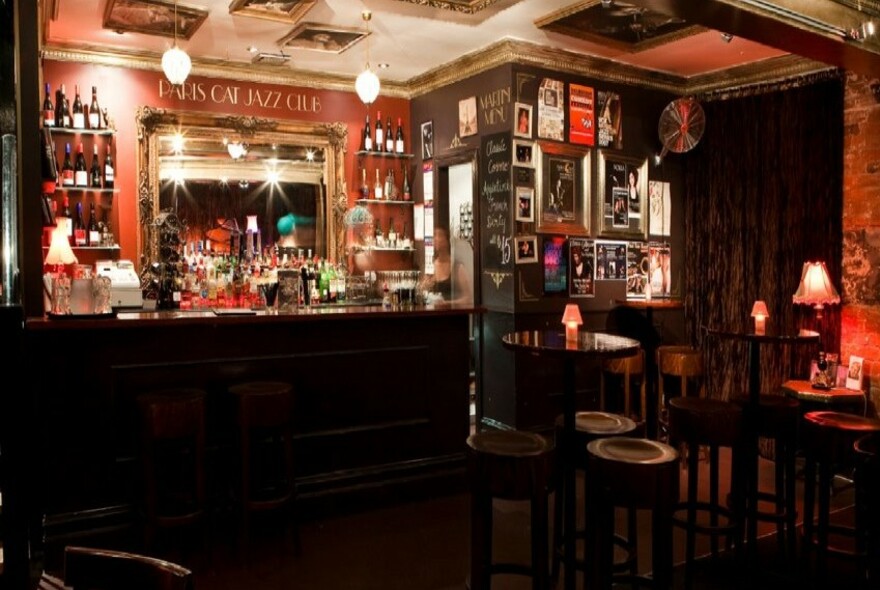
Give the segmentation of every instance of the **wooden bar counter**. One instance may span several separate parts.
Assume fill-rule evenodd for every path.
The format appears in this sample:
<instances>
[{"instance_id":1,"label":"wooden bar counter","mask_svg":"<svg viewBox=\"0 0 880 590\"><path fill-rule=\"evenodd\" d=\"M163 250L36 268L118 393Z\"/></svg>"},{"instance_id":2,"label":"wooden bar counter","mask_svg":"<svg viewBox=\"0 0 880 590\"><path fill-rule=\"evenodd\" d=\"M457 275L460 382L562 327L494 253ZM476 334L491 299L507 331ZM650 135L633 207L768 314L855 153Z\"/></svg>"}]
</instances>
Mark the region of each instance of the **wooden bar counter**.
<instances>
[{"instance_id":1,"label":"wooden bar counter","mask_svg":"<svg viewBox=\"0 0 880 590\"><path fill-rule=\"evenodd\" d=\"M481 311L470 307L417 308L401 311L370 307L320 307L294 314L216 315L210 311L190 312L119 313L115 319L28 319L25 326L25 347L36 405L35 460L41 481L34 492L41 501L47 539L130 526L137 521L137 504L140 498L136 397L143 392L171 387L199 387L207 391L208 492L222 498L232 484L234 432L228 386L247 380L286 380L293 384L297 482L301 500L312 508L304 514L338 509L342 500L356 505L401 499L443 489L464 489L465 442L469 432L470 315Z\"/></svg>"}]
</instances>

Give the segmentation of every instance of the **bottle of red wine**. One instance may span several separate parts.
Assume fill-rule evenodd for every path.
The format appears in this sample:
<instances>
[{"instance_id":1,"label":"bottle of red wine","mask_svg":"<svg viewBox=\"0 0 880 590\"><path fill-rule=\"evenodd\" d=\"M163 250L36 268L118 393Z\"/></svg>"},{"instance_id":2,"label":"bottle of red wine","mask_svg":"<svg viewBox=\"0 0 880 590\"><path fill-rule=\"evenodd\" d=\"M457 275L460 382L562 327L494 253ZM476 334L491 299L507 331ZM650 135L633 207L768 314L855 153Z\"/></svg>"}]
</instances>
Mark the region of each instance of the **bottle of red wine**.
<instances>
[{"instance_id":1,"label":"bottle of red wine","mask_svg":"<svg viewBox=\"0 0 880 590\"><path fill-rule=\"evenodd\" d=\"M99 160L97 143L93 144L93 154L89 174L89 183L90 187L100 189L102 186L102 174Z\"/></svg>"},{"instance_id":2,"label":"bottle of red wine","mask_svg":"<svg viewBox=\"0 0 880 590\"><path fill-rule=\"evenodd\" d=\"M45 83L45 94L42 109L43 127L55 127L55 108L52 102L50 91L50 83Z\"/></svg>"},{"instance_id":3,"label":"bottle of red wine","mask_svg":"<svg viewBox=\"0 0 880 590\"><path fill-rule=\"evenodd\" d=\"M112 157L110 144L108 143L106 150L106 154L104 162L104 189L114 189L115 169L114 162Z\"/></svg>"},{"instance_id":4,"label":"bottle of red wine","mask_svg":"<svg viewBox=\"0 0 880 590\"><path fill-rule=\"evenodd\" d=\"M43 127L41 135L41 181L42 187L41 212L42 226L45 228L56 225L54 213L54 202L52 198L56 190L58 179L58 172L53 141L52 141L50 127Z\"/></svg>"},{"instance_id":5,"label":"bottle of red wine","mask_svg":"<svg viewBox=\"0 0 880 590\"><path fill-rule=\"evenodd\" d=\"M377 116L375 128L375 137L374 150L381 152L384 148L384 140L383 129L381 119L381 111L377 111Z\"/></svg>"},{"instance_id":6,"label":"bottle of red wine","mask_svg":"<svg viewBox=\"0 0 880 590\"><path fill-rule=\"evenodd\" d=\"M101 232L99 228L96 216L95 205L93 201L90 205L89 219L87 229L87 235L88 245L93 246L100 246L102 241L101 238Z\"/></svg>"},{"instance_id":7,"label":"bottle of red wine","mask_svg":"<svg viewBox=\"0 0 880 590\"><path fill-rule=\"evenodd\" d=\"M369 113L366 116L366 121L363 134L363 150L368 151L372 151L373 147L372 140L372 132L370 122Z\"/></svg>"},{"instance_id":8,"label":"bottle of red wine","mask_svg":"<svg viewBox=\"0 0 880 590\"><path fill-rule=\"evenodd\" d=\"M85 128L85 117L83 104L81 100L78 83L75 87L75 97L72 108L72 128L81 129Z\"/></svg>"},{"instance_id":9,"label":"bottle of red wine","mask_svg":"<svg viewBox=\"0 0 880 590\"><path fill-rule=\"evenodd\" d=\"M411 191L410 184L408 180L408 168L404 166L404 173L403 192L402 197L404 201L411 201Z\"/></svg>"},{"instance_id":10,"label":"bottle of red wine","mask_svg":"<svg viewBox=\"0 0 880 590\"><path fill-rule=\"evenodd\" d=\"M65 143L65 155L62 166L62 186L67 187L71 187L75 185L75 180L74 167L71 160L70 143Z\"/></svg>"},{"instance_id":11,"label":"bottle of red wine","mask_svg":"<svg viewBox=\"0 0 880 590\"><path fill-rule=\"evenodd\" d=\"M96 86L92 86L92 97L88 112L89 128L95 130L100 129L101 125L101 112L98 104Z\"/></svg>"},{"instance_id":12,"label":"bottle of red wine","mask_svg":"<svg viewBox=\"0 0 880 590\"><path fill-rule=\"evenodd\" d=\"M78 147L78 151L76 157L74 167L74 185L80 187L88 187L88 175L85 158L83 152L83 146L81 142Z\"/></svg>"},{"instance_id":13,"label":"bottle of red wine","mask_svg":"<svg viewBox=\"0 0 880 590\"><path fill-rule=\"evenodd\" d=\"M389 116L387 117L386 128L385 151L389 153L394 153L395 149L395 143L394 138L392 134L392 124L391 117Z\"/></svg>"},{"instance_id":14,"label":"bottle of red wine","mask_svg":"<svg viewBox=\"0 0 880 590\"><path fill-rule=\"evenodd\" d=\"M76 215L73 228L74 240L74 245L80 247L87 245L87 235L86 228L83 216L82 203L77 201L76 208Z\"/></svg>"},{"instance_id":15,"label":"bottle of red wine","mask_svg":"<svg viewBox=\"0 0 880 590\"><path fill-rule=\"evenodd\" d=\"M71 118L69 108L69 102L66 96L65 84L61 84L56 99L56 107L55 122L56 126L63 128L70 128L71 124Z\"/></svg>"},{"instance_id":16,"label":"bottle of red wine","mask_svg":"<svg viewBox=\"0 0 880 590\"><path fill-rule=\"evenodd\" d=\"M398 116L396 133L395 150L398 154L404 154L404 139L402 125L401 117Z\"/></svg>"},{"instance_id":17,"label":"bottle of red wine","mask_svg":"<svg viewBox=\"0 0 880 590\"><path fill-rule=\"evenodd\" d=\"M71 217L71 212L69 206L69 198L66 193L63 198L63 205L61 214L57 217L65 217L68 221L66 225L68 233L68 240L71 246L75 244L74 240L73 227L73 221Z\"/></svg>"}]
</instances>

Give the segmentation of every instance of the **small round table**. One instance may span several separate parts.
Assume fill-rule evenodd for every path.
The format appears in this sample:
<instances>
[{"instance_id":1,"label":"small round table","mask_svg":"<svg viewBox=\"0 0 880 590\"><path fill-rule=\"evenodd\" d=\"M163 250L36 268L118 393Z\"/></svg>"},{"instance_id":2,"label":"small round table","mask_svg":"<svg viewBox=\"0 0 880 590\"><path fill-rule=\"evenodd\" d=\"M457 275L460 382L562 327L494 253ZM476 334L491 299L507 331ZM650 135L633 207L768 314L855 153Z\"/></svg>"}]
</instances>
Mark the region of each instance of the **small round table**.
<instances>
[{"instance_id":1,"label":"small round table","mask_svg":"<svg viewBox=\"0 0 880 590\"><path fill-rule=\"evenodd\" d=\"M575 537L576 519L575 497L576 489L576 453L569 442L575 440L576 400L576 365L578 361L593 361L630 356L636 353L641 345L634 339L598 332L579 332L577 341L567 341L564 332L556 330L540 331L526 331L510 333L502 338L503 345L510 350L527 352L539 356L561 359L563 363L563 423L564 442L562 452L563 461L564 515L564 585L565 590L574 590L576 581L575 568L576 541Z\"/></svg>"}]
</instances>

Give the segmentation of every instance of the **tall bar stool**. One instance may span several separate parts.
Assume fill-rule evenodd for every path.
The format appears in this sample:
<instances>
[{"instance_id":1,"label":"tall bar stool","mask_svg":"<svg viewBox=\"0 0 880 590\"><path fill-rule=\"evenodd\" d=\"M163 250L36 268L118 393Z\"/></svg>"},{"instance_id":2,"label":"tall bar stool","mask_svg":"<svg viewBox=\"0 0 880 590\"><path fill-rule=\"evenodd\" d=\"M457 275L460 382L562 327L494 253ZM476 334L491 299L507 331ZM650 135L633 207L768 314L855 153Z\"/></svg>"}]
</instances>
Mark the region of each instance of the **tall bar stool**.
<instances>
[{"instance_id":1,"label":"tall bar stool","mask_svg":"<svg viewBox=\"0 0 880 590\"><path fill-rule=\"evenodd\" d=\"M632 385L634 380L638 385L639 391L639 421L646 422L646 413L647 407L646 403L645 354L643 350L639 350L637 354L624 358L608 359L603 362L600 378L600 411L606 411L606 394L608 375L613 375L622 382L624 399L623 415L631 418L635 415L632 411Z\"/></svg>"},{"instance_id":2,"label":"tall bar stool","mask_svg":"<svg viewBox=\"0 0 880 590\"><path fill-rule=\"evenodd\" d=\"M287 511L288 525L292 528L295 551L300 553L300 544L295 507L296 491L293 449L292 418L292 387L289 383L272 381L255 381L234 385L228 388L235 400L240 473L239 483L242 536L243 544L247 547L250 540L251 513L283 509Z\"/></svg>"},{"instance_id":3,"label":"tall bar stool","mask_svg":"<svg viewBox=\"0 0 880 590\"><path fill-rule=\"evenodd\" d=\"M673 558L673 538L672 515L679 493L678 454L674 448L661 442L641 438L621 437L608 437L594 440L587 445L589 460L589 476L586 482L586 494L588 501L586 551L591 558L586 587L610 589L614 583L630 584L634 587L647 584L658 590L669 589L672 584ZM616 570L613 558L615 539L615 507L624 507L629 511L640 509L652 510L651 540L652 572L651 577L638 575L637 563L626 574ZM628 543L635 547L636 538L628 538ZM637 529L630 528L629 535L635 535Z\"/></svg>"},{"instance_id":4,"label":"tall bar stool","mask_svg":"<svg viewBox=\"0 0 880 590\"><path fill-rule=\"evenodd\" d=\"M517 574L531 577L533 590L549 590L548 531L548 498L554 481L555 443L551 440L534 433L519 431L483 431L468 436L468 473L471 495L471 547L470 590L490 590L493 574ZM531 504L531 564L494 563L492 559L492 531L493 525L492 502L494 498L513 500L528 500Z\"/></svg>"},{"instance_id":5,"label":"tall bar stool","mask_svg":"<svg viewBox=\"0 0 880 590\"><path fill-rule=\"evenodd\" d=\"M815 411L804 414L802 444L805 457L804 476L804 509L803 532L804 536L803 553L807 564L814 545L816 550L816 577L819 583L823 583L827 576L827 559L830 554L840 557L860 560L864 559L864 552L860 550L856 529L849 525L831 521L830 499L832 479L836 469L843 466L852 467L855 459L855 443L863 436L880 433L880 420L835 411ZM828 537L832 534L855 539L856 548L850 549L838 544L832 545ZM817 484L818 488L818 515L815 511Z\"/></svg>"},{"instance_id":6,"label":"tall bar stool","mask_svg":"<svg viewBox=\"0 0 880 590\"><path fill-rule=\"evenodd\" d=\"M756 416L757 421L755 433L761 437L772 439L774 443L774 478L773 491L765 490L756 490L756 498L759 504L763 502L773 504L773 511L756 510L757 521L776 523L778 548L780 554L785 559L795 559L797 552L796 466L798 427L800 416L800 404L797 400L781 395L769 395L765 394L760 396ZM744 409L749 402L748 395L735 396L732 401Z\"/></svg>"},{"instance_id":7,"label":"tall bar stool","mask_svg":"<svg viewBox=\"0 0 880 590\"><path fill-rule=\"evenodd\" d=\"M880 436L874 434L861 437L853 444L856 457L855 471L856 487L856 518L858 549L865 554L865 581L869 587L877 587L880 583L880 505L876 502L880 495Z\"/></svg>"},{"instance_id":8,"label":"tall bar stool","mask_svg":"<svg viewBox=\"0 0 880 590\"><path fill-rule=\"evenodd\" d=\"M683 445L687 452L687 498L675 506L674 524L686 531L686 549L685 588L691 588L693 579L693 565L695 556L696 534L704 534L710 537L712 557L718 557L718 538L722 536L735 542L737 557L741 557L745 495L742 464L743 434L743 414L741 408L732 403L707 398L677 397L669 401L669 440L671 445ZM729 493L730 501L729 506L720 502L719 463L719 447L730 447L732 468ZM709 446L709 501L699 500L699 445ZM709 524L701 524L697 513L709 515Z\"/></svg>"},{"instance_id":9,"label":"tall bar stool","mask_svg":"<svg viewBox=\"0 0 880 590\"><path fill-rule=\"evenodd\" d=\"M588 462L587 446L589 442L601 438L615 436L634 436L641 435L643 430L631 419L625 416L605 412L584 411L575 413L575 436L574 447L577 451L577 467L586 473ZM552 558L551 577L553 581L558 579L560 564L563 553L564 523L567 519L563 519L564 493L561 480L555 483L554 510L553 554ZM615 537L616 543L626 551L626 559L616 564L616 569L635 572L636 545L635 545L637 524L634 511L629 511L628 516L628 539L632 542L628 543L626 538ZM555 420L555 438L557 447L563 446L564 416L560 415ZM576 567L585 571L589 556L585 554L584 559L576 560ZM584 500L584 515L588 512L589 506L585 495ZM584 537L584 531L576 531L575 537ZM559 479L562 475L562 468L560 465L556 472Z\"/></svg>"},{"instance_id":10,"label":"tall bar stool","mask_svg":"<svg viewBox=\"0 0 880 590\"><path fill-rule=\"evenodd\" d=\"M205 391L198 389L167 389L140 395L137 399L141 429L141 455L144 483L145 543L148 550L153 547L159 529L168 529L204 523L206 512L205 441Z\"/></svg>"},{"instance_id":11,"label":"tall bar stool","mask_svg":"<svg viewBox=\"0 0 880 590\"><path fill-rule=\"evenodd\" d=\"M684 397L695 395L700 398L705 397L704 376L704 361L702 351L689 346L675 345L662 345L657 348L656 355L656 361L658 373L658 392L657 403L658 437L663 439L668 427L667 407L671 397L667 391L668 378L677 378L679 383L677 394Z\"/></svg>"}]
</instances>

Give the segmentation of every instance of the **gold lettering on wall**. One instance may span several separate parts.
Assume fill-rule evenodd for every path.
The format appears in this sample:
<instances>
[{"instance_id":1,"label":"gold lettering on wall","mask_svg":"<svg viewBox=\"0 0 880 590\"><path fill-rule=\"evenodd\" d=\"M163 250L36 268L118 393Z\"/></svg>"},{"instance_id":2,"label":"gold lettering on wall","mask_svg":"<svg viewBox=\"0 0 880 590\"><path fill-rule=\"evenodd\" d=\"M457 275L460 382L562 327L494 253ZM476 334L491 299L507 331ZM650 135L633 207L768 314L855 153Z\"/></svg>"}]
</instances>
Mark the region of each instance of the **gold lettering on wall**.
<instances>
[{"instance_id":1,"label":"gold lettering on wall","mask_svg":"<svg viewBox=\"0 0 880 590\"><path fill-rule=\"evenodd\" d=\"M481 110L483 114L484 123L490 125L506 123L508 111L505 107L511 103L511 90L510 86L494 90L480 97Z\"/></svg>"},{"instance_id":2,"label":"gold lettering on wall","mask_svg":"<svg viewBox=\"0 0 880 590\"><path fill-rule=\"evenodd\" d=\"M234 106L255 107L302 112L320 113L322 109L320 97L313 95L295 92L285 93L273 90L253 88L244 88L240 86L217 83L209 85L201 82L187 82L178 86L172 85L165 79L159 81L158 98L172 97L184 102L210 103Z\"/></svg>"}]
</instances>

